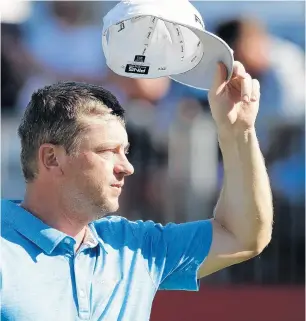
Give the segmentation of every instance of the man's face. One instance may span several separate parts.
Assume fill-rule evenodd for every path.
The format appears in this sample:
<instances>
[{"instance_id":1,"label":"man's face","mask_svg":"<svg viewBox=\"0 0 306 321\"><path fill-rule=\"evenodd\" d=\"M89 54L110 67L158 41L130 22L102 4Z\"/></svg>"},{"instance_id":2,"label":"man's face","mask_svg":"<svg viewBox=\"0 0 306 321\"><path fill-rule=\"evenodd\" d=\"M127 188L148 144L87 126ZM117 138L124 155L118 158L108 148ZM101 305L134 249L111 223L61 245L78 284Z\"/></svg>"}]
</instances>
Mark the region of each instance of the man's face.
<instances>
[{"instance_id":1,"label":"man's face","mask_svg":"<svg viewBox=\"0 0 306 321\"><path fill-rule=\"evenodd\" d=\"M106 213L115 212L119 206L118 200L121 193L124 182L124 178L134 172L133 166L129 162L126 157L128 146L128 139L126 131L121 122L116 117L111 117L107 119L93 117L86 119L87 129L83 135L78 155L66 155L63 170L63 187L68 197L74 199L79 206L91 208L100 209L101 217Z\"/></svg>"}]
</instances>

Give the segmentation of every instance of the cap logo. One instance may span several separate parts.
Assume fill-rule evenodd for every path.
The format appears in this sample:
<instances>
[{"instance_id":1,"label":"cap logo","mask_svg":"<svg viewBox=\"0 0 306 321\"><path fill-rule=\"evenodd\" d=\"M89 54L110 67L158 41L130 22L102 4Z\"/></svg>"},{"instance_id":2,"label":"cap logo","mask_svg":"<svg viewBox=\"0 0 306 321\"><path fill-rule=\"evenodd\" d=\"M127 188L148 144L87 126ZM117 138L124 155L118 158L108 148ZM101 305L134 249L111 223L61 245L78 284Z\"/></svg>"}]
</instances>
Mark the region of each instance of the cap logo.
<instances>
[{"instance_id":1,"label":"cap logo","mask_svg":"<svg viewBox=\"0 0 306 321\"><path fill-rule=\"evenodd\" d=\"M135 62L144 63L145 61L145 56L141 55L136 55L134 59Z\"/></svg>"},{"instance_id":2,"label":"cap logo","mask_svg":"<svg viewBox=\"0 0 306 321\"><path fill-rule=\"evenodd\" d=\"M127 64L125 70L126 73L143 74L148 74L149 70L149 66L142 66L131 64Z\"/></svg>"}]
</instances>

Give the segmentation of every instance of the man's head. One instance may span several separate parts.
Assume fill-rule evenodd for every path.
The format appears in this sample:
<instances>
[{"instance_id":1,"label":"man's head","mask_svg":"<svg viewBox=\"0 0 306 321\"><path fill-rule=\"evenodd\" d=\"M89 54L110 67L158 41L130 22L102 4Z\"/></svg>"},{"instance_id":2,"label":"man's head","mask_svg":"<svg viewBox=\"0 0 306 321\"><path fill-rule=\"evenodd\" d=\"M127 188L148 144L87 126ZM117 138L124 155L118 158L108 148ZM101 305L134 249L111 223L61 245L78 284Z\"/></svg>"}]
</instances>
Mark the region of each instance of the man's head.
<instances>
[{"instance_id":1,"label":"man's head","mask_svg":"<svg viewBox=\"0 0 306 321\"><path fill-rule=\"evenodd\" d=\"M268 35L263 25L259 21L251 19L236 19L227 21L219 25L215 33L227 43L234 51L235 59L241 62L249 73L254 77L259 77L262 73L266 71L269 66L269 56L268 52L269 48L269 44Z\"/></svg>"},{"instance_id":2,"label":"man's head","mask_svg":"<svg viewBox=\"0 0 306 321\"><path fill-rule=\"evenodd\" d=\"M34 93L28 105L18 131L21 142L21 163L25 179L28 184L38 183L39 188L46 188L52 195L58 193L61 202L75 206L81 211L87 208L89 212L100 209L103 213L116 211L118 207L118 200L121 190L120 186L124 183L124 177L133 173L133 168L126 158L128 140L124 122L124 111L114 96L109 92L98 86L72 82L65 82L42 88Z\"/></svg>"}]
</instances>

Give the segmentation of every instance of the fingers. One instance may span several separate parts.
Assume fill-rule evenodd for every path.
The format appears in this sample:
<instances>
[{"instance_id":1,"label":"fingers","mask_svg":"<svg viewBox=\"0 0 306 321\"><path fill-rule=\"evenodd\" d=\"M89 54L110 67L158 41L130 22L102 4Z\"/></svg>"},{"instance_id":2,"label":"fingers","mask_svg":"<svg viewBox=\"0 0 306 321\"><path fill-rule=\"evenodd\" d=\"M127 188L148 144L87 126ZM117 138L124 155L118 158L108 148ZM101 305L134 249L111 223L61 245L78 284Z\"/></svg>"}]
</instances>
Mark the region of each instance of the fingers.
<instances>
[{"instance_id":1,"label":"fingers","mask_svg":"<svg viewBox=\"0 0 306 321\"><path fill-rule=\"evenodd\" d=\"M231 79L227 83L227 70L226 66L222 63L218 63L217 69L215 75L212 88L215 93L217 94L222 91L224 87L228 84L232 84L232 86L241 92L241 100L247 103L251 101L255 101L259 99L260 95L260 85L258 80L251 77L246 71L242 63L238 61L234 61L233 67L233 71Z\"/></svg>"},{"instance_id":2,"label":"fingers","mask_svg":"<svg viewBox=\"0 0 306 321\"><path fill-rule=\"evenodd\" d=\"M233 70L232 79L235 78L245 78L246 76L246 72L244 67L239 61L235 61L233 66Z\"/></svg>"},{"instance_id":3,"label":"fingers","mask_svg":"<svg viewBox=\"0 0 306 321\"><path fill-rule=\"evenodd\" d=\"M255 101L259 99L260 95L260 84L258 80L257 79L253 79L252 82L252 88L251 101L255 102Z\"/></svg>"},{"instance_id":4,"label":"fingers","mask_svg":"<svg viewBox=\"0 0 306 321\"><path fill-rule=\"evenodd\" d=\"M227 78L227 71L226 66L222 63L218 63L217 68L214 79L212 87L212 89L213 87L216 91L220 86L225 85Z\"/></svg>"},{"instance_id":5,"label":"fingers","mask_svg":"<svg viewBox=\"0 0 306 321\"><path fill-rule=\"evenodd\" d=\"M242 80L241 87L241 97L244 102L248 103L251 102L249 101L254 102L259 99L260 93L260 84L258 80L256 79L252 79L250 75L248 74L247 73L245 79Z\"/></svg>"},{"instance_id":6,"label":"fingers","mask_svg":"<svg viewBox=\"0 0 306 321\"><path fill-rule=\"evenodd\" d=\"M223 85L224 87L225 85L227 80L227 76L228 72L226 66L221 62L219 62L217 66L217 70L216 70L212 88L216 89ZM246 74L246 72L244 66L238 61L234 61L233 67L233 71L232 75L231 80L238 78L245 78Z\"/></svg>"},{"instance_id":7,"label":"fingers","mask_svg":"<svg viewBox=\"0 0 306 321\"><path fill-rule=\"evenodd\" d=\"M251 97L252 93L253 82L251 77L250 75L246 73L245 78L241 80L241 99L245 102L247 103L250 102Z\"/></svg>"}]
</instances>

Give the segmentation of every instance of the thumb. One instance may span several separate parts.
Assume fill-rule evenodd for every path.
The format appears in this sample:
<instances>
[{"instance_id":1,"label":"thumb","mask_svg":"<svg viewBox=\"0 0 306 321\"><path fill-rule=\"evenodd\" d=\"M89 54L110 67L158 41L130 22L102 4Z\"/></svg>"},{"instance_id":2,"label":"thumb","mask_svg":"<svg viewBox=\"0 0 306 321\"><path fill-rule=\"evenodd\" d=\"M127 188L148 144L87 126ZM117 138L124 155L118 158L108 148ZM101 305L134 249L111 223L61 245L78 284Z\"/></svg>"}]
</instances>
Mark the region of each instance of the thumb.
<instances>
[{"instance_id":1,"label":"thumb","mask_svg":"<svg viewBox=\"0 0 306 321\"><path fill-rule=\"evenodd\" d=\"M227 81L227 69L225 65L223 63L219 62L217 65L217 66L213 82L212 88L216 90L221 86L224 87Z\"/></svg>"}]
</instances>

